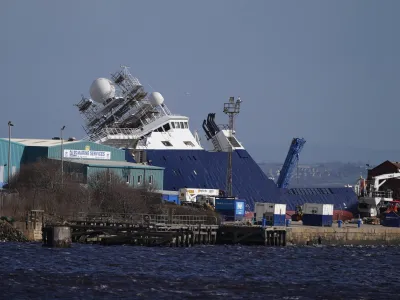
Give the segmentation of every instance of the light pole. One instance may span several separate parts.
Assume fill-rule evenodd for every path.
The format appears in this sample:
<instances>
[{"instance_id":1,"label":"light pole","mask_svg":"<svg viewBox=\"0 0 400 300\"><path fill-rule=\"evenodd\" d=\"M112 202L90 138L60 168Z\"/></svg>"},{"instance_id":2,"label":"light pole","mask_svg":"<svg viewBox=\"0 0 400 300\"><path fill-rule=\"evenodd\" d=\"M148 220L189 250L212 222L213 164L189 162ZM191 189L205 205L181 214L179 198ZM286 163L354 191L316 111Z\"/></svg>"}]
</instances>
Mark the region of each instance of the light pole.
<instances>
[{"instance_id":1,"label":"light pole","mask_svg":"<svg viewBox=\"0 0 400 300\"><path fill-rule=\"evenodd\" d=\"M63 185L63 131L65 128L65 124L61 129L61 135L60 133L61 143L61 149L60 153L61 157L61 185Z\"/></svg>"},{"instance_id":2,"label":"light pole","mask_svg":"<svg viewBox=\"0 0 400 300\"><path fill-rule=\"evenodd\" d=\"M11 127L14 126L12 122L10 120L8 123L9 138L8 153L8 165L7 163L8 169L8 176L7 180L8 184L8 188L10 189L10 169L11 153Z\"/></svg>"}]
</instances>

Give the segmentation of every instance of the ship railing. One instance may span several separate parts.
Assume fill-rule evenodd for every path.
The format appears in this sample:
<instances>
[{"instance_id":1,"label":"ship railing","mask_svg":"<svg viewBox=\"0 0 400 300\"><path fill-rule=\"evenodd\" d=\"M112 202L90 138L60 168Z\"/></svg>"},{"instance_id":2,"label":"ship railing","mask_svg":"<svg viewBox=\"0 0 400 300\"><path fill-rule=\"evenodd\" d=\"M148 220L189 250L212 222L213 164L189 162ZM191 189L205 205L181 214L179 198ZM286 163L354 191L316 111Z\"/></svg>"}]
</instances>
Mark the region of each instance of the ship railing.
<instances>
[{"instance_id":1,"label":"ship railing","mask_svg":"<svg viewBox=\"0 0 400 300\"><path fill-rule=\"evenodd\" d=\"M121 223L141 225L151 224L182 225L197 225L201 224L208 225L217 225L218 220L215 216L203 215L186 215L164 214L133 214L95 213L84 213L75 213L69 216L68 219L69 223Z\"/></svg>"},{"instance_id":2,"label":"ship railing","mask_svg":"<svg viewBox=\"0 0 400 300\"><path fill-rule=\"evenodd\" d=\"M393 192L391 191L373 191L372 193L372 197L377 198L392 198L393 194Z\"/></svg>"},{"instance_id":3,"label":"ship railing","mask_svg":"<svg viewBox=\"0 0 400 300\"><path fill-rule=\"evenodd\" d=\"M389 199L393 198L393 191L389 190L385 191L373 191L367 192L362 190L358 190L357 189L356 194L361 197L381 198L389 198Z\"/></svg>"}]
</instances>

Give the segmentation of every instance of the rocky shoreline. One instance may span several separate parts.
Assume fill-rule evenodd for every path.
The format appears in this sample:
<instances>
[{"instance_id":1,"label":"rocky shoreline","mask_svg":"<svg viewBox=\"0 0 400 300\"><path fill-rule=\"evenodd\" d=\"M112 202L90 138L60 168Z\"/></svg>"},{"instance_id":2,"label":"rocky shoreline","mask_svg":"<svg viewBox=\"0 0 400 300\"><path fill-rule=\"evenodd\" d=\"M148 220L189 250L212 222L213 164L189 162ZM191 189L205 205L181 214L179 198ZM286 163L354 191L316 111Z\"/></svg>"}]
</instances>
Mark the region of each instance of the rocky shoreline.
<instances>
[{"instance_id":1,"label":"rocky shoreline","mask_svg":"<svg viewBox=\"0 0 400 300\"><path fill-rule=\"evenodd\" d=\"M0 241L7 242L28 242L29 240L17 229L13 227L10 223L6 221L0 220Z\"/></svg>"}]
</instances>

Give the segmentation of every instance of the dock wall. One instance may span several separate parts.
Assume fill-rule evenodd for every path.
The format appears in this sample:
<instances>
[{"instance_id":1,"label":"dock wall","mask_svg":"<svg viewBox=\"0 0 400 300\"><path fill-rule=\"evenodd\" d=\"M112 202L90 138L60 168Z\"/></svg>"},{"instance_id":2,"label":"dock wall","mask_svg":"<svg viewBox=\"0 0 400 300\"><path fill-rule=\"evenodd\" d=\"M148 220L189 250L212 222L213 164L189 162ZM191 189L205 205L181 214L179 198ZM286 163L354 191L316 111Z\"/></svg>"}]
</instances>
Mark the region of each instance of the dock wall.
<instances>
[{"instance_id":1,"label":"dock wall","mask_svg":"<svg viewBox=\"0 0 400 300\"><path fill-rule=\"evenodd\" d=\"M377 226L367 226L359 228L355 227L339 228L334 225L334 227L316 227L306 226L287 228L287 240L288 244L299 245L315 244L336 245L400 245L400 229L396 228Z\"/></svg>"}]
</instances>

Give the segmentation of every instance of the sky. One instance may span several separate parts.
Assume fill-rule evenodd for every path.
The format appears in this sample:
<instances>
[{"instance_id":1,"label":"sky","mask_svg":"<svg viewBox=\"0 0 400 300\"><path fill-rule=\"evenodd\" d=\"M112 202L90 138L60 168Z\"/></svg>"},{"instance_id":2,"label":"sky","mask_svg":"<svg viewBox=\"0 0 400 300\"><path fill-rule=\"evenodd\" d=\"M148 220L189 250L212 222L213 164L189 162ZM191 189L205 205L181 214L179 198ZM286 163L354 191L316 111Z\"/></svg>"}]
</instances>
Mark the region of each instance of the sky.
<instances>
[{"instance_id":1,"label":"sky","mask_svg":"<svg viewBox=\"0 0 400 300\"><path fill-rule=\"evenodd\" d=\"M258 162L284 162L292 137L304 137L307 141L299 160L303 162L400 160L400 141L397 137L398 129L400 78L400 42L398 38L400 2L395 0L377 1L317 1L220 0L100 1L34 1L2 0L0 4L0 77L1 102L0 115L0 137L8 137L7 121L12 120L14 124L12 136L23 138L50 138L59 135L60 128L65 125L65 135L84 138L83 122L74 104L78 102L82 94L89 97L89 88L93 80L100 77L108 77L122 65L128 65L132 74L139 78L149 92L158 90L163 96L171 112L189 116L191 131L198 130L204 135L200 125L209 112L215 112L217 124L229 122L221 110L231 96L242 98L241 112L236 120L236 136Z\"/></svg>"}]
</instances>

